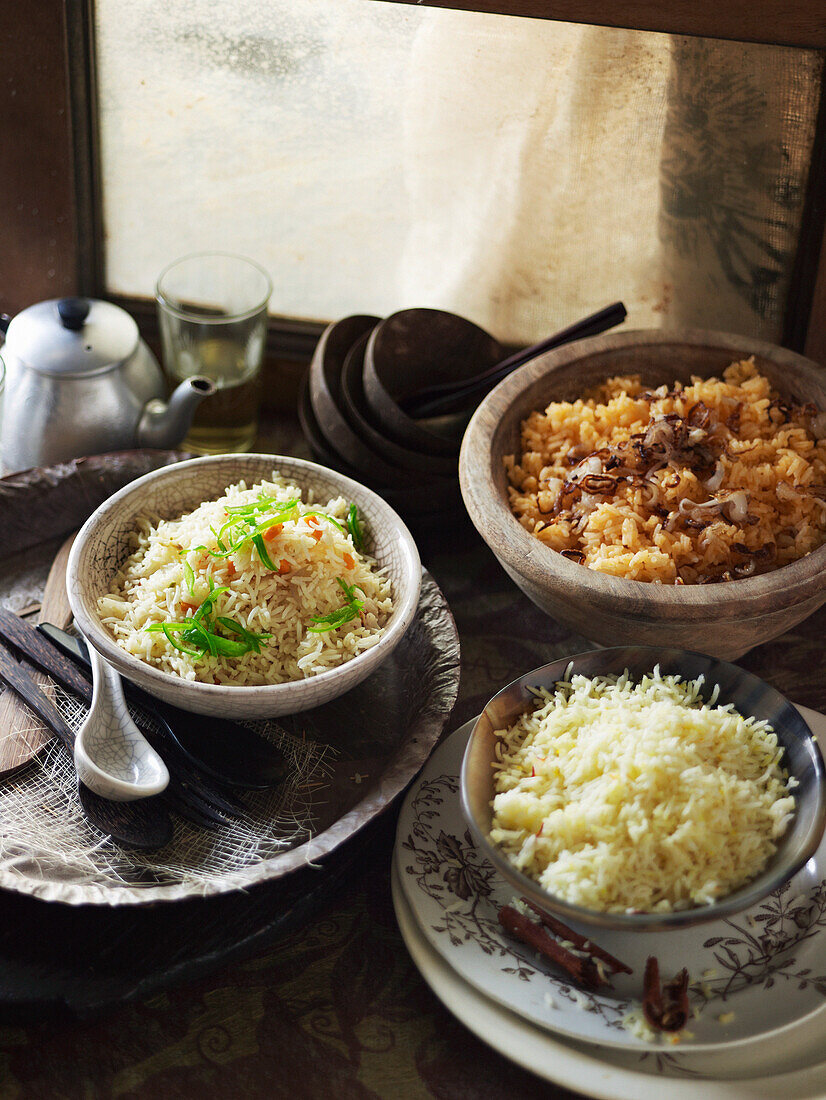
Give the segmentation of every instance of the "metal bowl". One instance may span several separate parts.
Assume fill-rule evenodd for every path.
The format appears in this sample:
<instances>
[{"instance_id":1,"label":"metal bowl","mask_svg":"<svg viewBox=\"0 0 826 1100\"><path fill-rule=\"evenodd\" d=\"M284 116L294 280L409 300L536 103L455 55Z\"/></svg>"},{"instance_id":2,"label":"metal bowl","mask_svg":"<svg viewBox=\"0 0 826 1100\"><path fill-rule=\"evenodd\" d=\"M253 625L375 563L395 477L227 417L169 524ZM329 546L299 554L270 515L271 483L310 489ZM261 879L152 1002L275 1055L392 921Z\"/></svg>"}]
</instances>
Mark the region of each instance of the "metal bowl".
<instances>
[{"instance_id":1,"label":"metal bowl","mask_svg":"<svg viewBox=\"0 0 826 1100\"><path fill-rule=\"evenodd\" d=\"M792 877L818 849L826 823L826 793L823 758L814 737L797 709L768 684L735 665L693 652L651 647L623 647L587 652L539 667L502 688L486 705L471 733L460 773L462 810L481 851L516 891L570 923L630 931L663 931L721 919L753 906ZM773 857L757 877L715 903L667 913L629 913L596 911L577 906L547 892L533 879L521 873L489 838L494 788L492 764L495 760L496 731L512 725L536 701L531 689L550 689L570 671L591 677L621 674L626 668L635 680L658 665L663 675L679 675L684 681L704 677L703 696L719 686L719 703L732 703L740 714L768 720L785 750L783 765L799 784L795 789L796 812Z\"/></svg>"}]
</instances>

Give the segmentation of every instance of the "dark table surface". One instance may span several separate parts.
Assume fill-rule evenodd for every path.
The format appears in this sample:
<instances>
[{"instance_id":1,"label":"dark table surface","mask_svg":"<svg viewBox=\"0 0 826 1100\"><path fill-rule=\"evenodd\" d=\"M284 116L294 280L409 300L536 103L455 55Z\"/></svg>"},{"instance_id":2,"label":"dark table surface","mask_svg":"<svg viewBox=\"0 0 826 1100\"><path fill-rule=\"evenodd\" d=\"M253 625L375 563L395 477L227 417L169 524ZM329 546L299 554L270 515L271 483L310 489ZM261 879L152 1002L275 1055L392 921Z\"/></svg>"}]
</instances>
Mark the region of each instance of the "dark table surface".
<instances>
[{"instance_id":1,"label":"dark table surface","mask_svg":"<svg viewBox=\"0 0 826 1100\"><path fill-rule=\"evenodd\" d=\"M574 1096L569 1090L540 1080L483 1044L442 1006L412 964L397 926L390 893L390 868L396 813L389 812L350 853L331 887L291 931L257 934L244 939L239 918L239 951L193 976L185 967L152 993L82 1017L40 1018L36 1010L0 1025L0 1098L109 1097L171 1098L196 1096L317 1098L436 1097L451 1100ZM493 692L521 673L546 662L590 647L584 638L566 632L523 597L461 515L448 515L416 532L423 561L444 591L457 621L462 645L462 676L457 705L445 729L446 735L475 715ZM826 711L826 680L821 671L826 608L782 638L748 654L740 662L796 702ZM269 418L258 444L260 451L309 455L291 420ZM7 917L7 941L16 921L37 921L31 910L0 897L0 914ZM266 914L267 895L246 901ZM229 904L220 915L232 926L233 910Z\"/></svg>"}]
</instances>

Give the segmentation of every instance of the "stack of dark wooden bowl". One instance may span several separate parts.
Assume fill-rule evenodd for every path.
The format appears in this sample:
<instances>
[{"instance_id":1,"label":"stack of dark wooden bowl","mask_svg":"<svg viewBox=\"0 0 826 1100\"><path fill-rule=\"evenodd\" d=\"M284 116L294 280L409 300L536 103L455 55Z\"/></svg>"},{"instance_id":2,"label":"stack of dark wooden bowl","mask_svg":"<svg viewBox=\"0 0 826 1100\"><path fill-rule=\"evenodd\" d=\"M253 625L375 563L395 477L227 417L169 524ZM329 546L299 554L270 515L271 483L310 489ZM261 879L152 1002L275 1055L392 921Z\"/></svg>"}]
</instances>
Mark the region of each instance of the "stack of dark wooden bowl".
<instances>
[{"instance_id":1,"label":"stack of dark wooden bowl","mask_svg":"<svg viewBox=\"0 0 826 1100\"><path fill-rule=\"evenodd\" d=\"M404 410L405 403L429 385L468 380L502 360L504 351L495 339L468 320L449 312L420 308L401 311L385 319L365 315L349 316L328 326L319 341L299 401L299 413L304 433L317 460L365 483L387 499L408 521L441 514L455 506L464 514L458 484L458 457L462 434L472 409L432 418L415 418Z\"/></svg>"}]
</instances>

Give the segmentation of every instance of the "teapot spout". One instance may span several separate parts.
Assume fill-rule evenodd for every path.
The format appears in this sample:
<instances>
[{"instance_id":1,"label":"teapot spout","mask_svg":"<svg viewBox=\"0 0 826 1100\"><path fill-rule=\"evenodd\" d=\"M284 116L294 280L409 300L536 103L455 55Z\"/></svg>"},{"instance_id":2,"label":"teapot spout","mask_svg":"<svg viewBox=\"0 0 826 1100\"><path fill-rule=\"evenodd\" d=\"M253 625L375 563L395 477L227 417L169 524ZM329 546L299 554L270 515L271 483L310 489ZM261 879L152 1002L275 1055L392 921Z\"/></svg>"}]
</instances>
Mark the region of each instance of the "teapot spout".
<instances>
[{"instance_id":1,"label":"teapot spout","mask_svg":"<svg viewBox=\"0 0 826 1100\"><path fill-rule=\"evenodd\" d=\"M194 376L180 383L166 403L156 399L148 402L138 425L136 441L138 446L158 449L173 448L181 442L189 429L196 409L203 399L215 393L216 387L211 380L203 376Z\"/></svg>"}]
</instances>

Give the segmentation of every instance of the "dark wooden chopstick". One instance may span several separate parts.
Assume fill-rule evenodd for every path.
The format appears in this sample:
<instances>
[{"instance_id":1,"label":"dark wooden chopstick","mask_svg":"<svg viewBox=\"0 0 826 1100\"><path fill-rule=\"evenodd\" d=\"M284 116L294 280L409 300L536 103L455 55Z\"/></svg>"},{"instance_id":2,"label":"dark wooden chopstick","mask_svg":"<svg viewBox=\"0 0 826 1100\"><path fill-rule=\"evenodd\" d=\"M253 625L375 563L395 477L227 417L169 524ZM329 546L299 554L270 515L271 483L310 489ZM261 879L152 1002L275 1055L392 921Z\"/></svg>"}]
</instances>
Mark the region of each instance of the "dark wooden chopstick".
<instances>
[{"instance_id":1,"label":"dark wooden chopstick","mask_svg":"<svg viewBox=\"0 0 826 1100\"><path fill-rule=\"evenodd\" d=\"M132 802L113 802L99 796L78 780L78 794L83 811L91 824L123 846L149 850L164 846L173 837L173 826L166 807L160 796ZM75 739L74 732L51 701L4 645L0 643L0 680L23 699L26 704L60 740L72 755Z\"/></svg>"},{"instance_id":2,"label":"dark wooden chopstick","mask_svg":"<svg viewBox=\"0 0 826 1100\"><path fill-rule=\"evenodd\" d=\"M61 686L77 695L87 703L92 703L92 683L69 658L65 656L39 632L12 612L0 607L0 638L20 651L33 663L45 672Z\"/></svg>"},{"instance_id":3,"label":"dark wooden chopstick","mask_svg":"<svg viewBox=\"0 0 826 1100\"><path fill-rule=\"evenodd\" d=\"M127 679L123 679L123 689L127 700L138 708L138 712L154 719L162 727L165 745L168 741L171 747L206 783L224 788L263 789L274 784L235 773L218 770L183 744L180 737L183 726L198 717L150 695ZM90 663L85 642L48 623L41 623L35 629L84 675L90 675ZM245 736L251 738L246 728L228 720L221 720L230 742L247 751L251 742L240 740ZM206 723L202 728L205 736L212 728ZM239 812L245 809L244 804L236 801ZM207 723L207 719L199 718L200 722ZM255 735L255 742L261 740Z\"/></svg>"},{"instance_id":4,"label":"dark wooden chopstick","mask_svg":"<svg viewBox=\"0 0 826 1100\"><path fill-rule=\"evenodd\" d=\"M160 798L167 798L180 810L190 802L195 812L201 811L203 817L209 817L209 810L214 811L213 822L219 823L246 811L244 803L225 790L218 790L197 766L193 766L171 738L156 735L152 729L141 723L144 733L168 765L172 779L170 787ZM92 699L93 689L91 681L73 660L63 654L52 641L13 613L0 607L0 639L20 650L33 663L45 672L57 683L89 704ZM35 713L72 749L74 742L74 734L51 703L48 719L22 691L18 691ZM150 718L157 714L148 696L146 700L137 703ZM5 677L0 666L0 678L10 683L11 668ZM63 724L63 734L55 725L55 720ZM72 741L66 741L66 731ZM21 687L27 687L21 679Z\"/></svg>"},{"instance_id":5,"label":"dark wooden chopstick","mask_svg":"<svg viewBox=\"0 0 826 1100\"><path fill-rule=\"evenodd\" d=\"M70 752L74 751L75 736L74 732L59 712L54 704L38 686L22 665L14 659L10 652L4 645L0 645L0 680L15 692L48 728L57 735Z\"/></svg>"}]
</instances>

